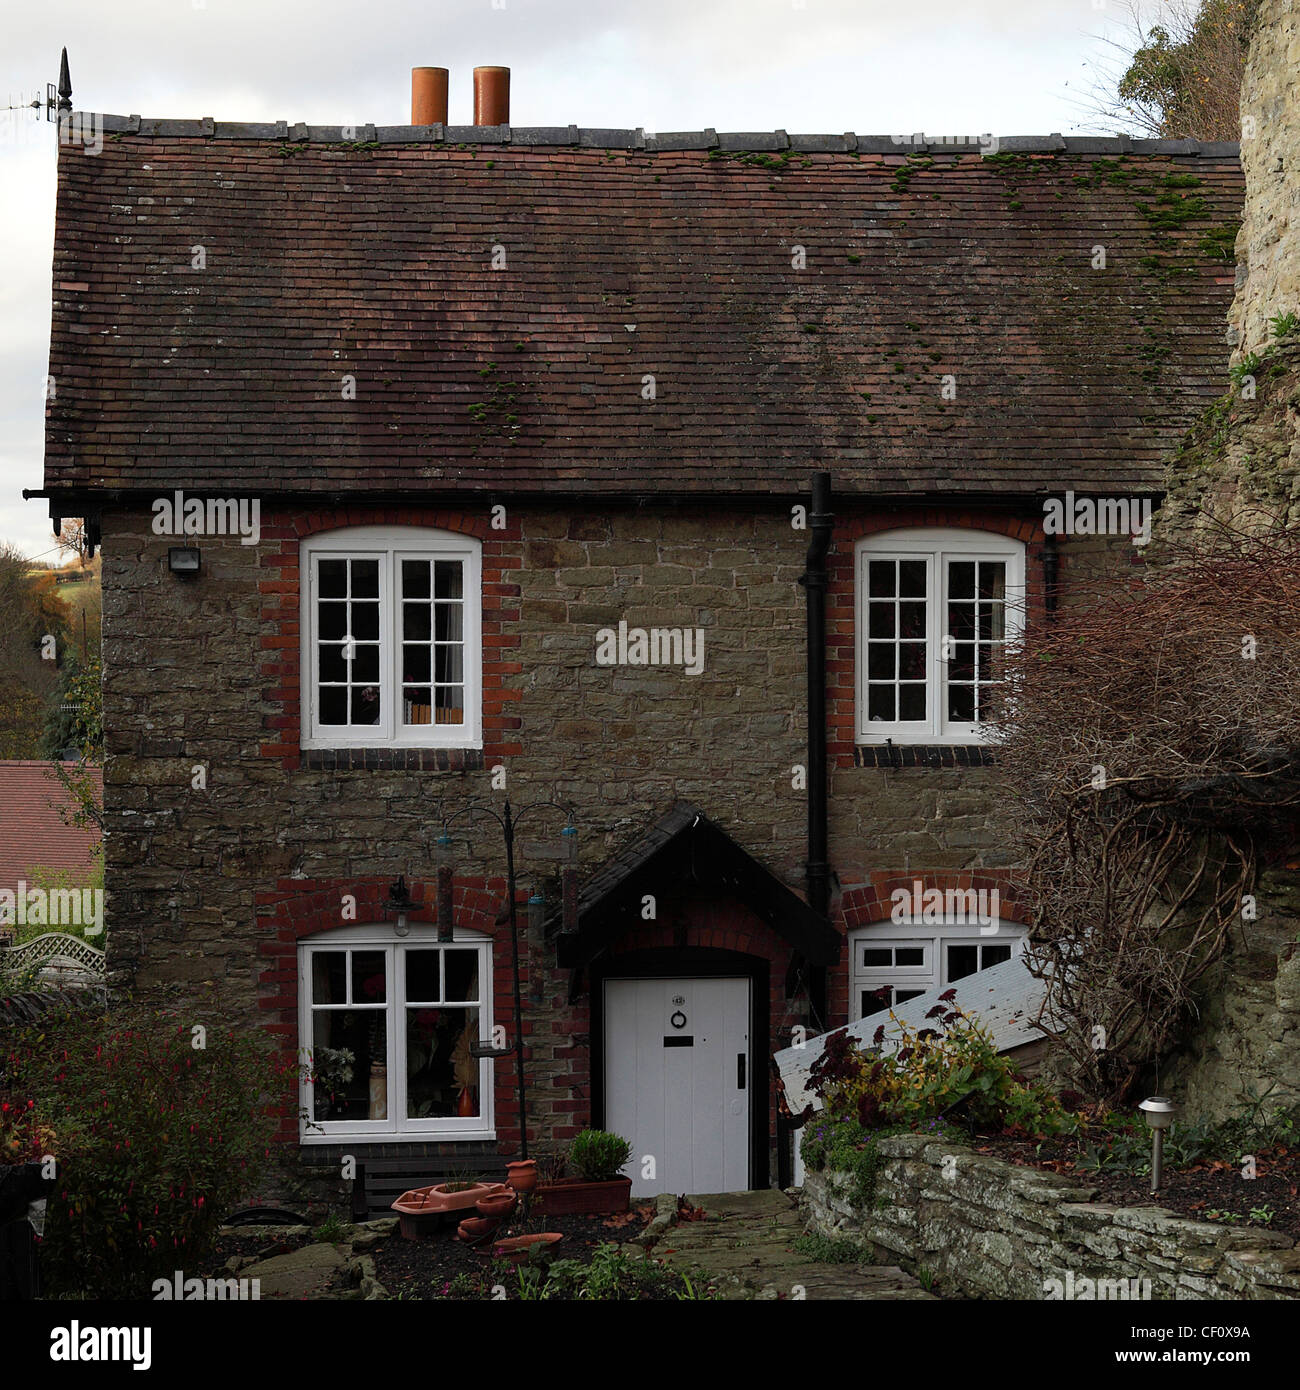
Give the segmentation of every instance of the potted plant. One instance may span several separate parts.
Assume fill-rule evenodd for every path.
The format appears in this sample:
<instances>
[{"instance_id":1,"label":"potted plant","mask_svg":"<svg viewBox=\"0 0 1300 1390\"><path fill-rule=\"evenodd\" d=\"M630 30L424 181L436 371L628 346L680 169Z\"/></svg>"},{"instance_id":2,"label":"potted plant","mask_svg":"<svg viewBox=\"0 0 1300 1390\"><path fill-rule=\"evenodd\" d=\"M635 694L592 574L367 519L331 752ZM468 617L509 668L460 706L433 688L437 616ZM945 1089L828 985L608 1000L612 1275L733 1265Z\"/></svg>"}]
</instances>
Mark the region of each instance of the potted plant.
<instances>
[{"instance_id":1,"label":"potted plant","mask_svg":"<svg viewBox=\"0 0 1300 1390\"><path fill-rule=\"evenodd\" d=\"M536 1196L541 1210L549 1215L571 1214L576 1215L618 1214L627 1211L630 1201L631 1178L620 1173L631 1157L631 1145L620 1136L609 1132L588 1129L574 1139L568 1151L567 1165L576 1171L576 1176L554 1179L538 1187Z\"/></svg>"},{"instance_id":2,"label":"potted plant","mask_svg":"<svg viewBox=\"0 0 1300 1390\"><path fill-rule=\"evenodd\" d=\"M351 1049L319 1046L313 1051L311 1076L315 1099L315 1119L330 1119L340 1095L351 1082L354 1074L355 1054Z\"/></svg>"}]
</instances>

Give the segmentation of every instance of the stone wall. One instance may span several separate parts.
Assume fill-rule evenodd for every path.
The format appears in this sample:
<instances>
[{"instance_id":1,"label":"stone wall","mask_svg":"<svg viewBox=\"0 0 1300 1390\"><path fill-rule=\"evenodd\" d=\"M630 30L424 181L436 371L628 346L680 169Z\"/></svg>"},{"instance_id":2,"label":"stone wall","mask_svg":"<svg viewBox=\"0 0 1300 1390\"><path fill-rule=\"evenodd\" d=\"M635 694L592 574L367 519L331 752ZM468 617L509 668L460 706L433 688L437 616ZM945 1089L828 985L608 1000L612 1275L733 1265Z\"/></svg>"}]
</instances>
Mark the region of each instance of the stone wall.
<instances>
[{"instance_id":1,"label":"stone wall","mask_svg":"<svg viewBox=\"0 0 1300 1390\"><path fill-rule=\"evenodd\" d=\"M1267 1097L1265 1109L1300 1107L1300 943L1300 879L1293 868L1281 867L1263 875L1256 891L1258 917L1234 931L1233 952L1218 965L1204 988L1201 1015L1180 1051L1166 1064L1167 1087L1192 1116L1220 1120L1239 1113L1257 1097Z\"/></svg>"},{"instance_id":2,"label":"stone wall","mask_svg":"<svg viewBox=\"0 0 1300 1390\"><path fill-rule=\"evenodd\" d=\"M976 1298L1036 1300L1098 1296L1094 1281L1112 1281L1101 1292L1104 1297L1170 1299L1300 1299L1300 1250L1290 1238L1262 1230L1230 1229L1182 1218L1155 1205L1120 1207L1102 1203L1087 1182L1018 1166L916 1134L878 1140L884 1160L878 1182L879 1209L863 1217L848 1198L852 1179L840 1173L806 1173L801 1204L811 1228L827 1236L852 1238L874 1246L876 1261L934 1275L941 1288Z\"/></svg>"},{"instance_id":3,"label":"stone wall","mask_svg":"<svg viewBox=\"0 0 1300 1390\"><path fill-rule=\"evenodd\" d=\"M1229 318L1235 358L1262 351L1270 340L1268 319L1284 311L1300 312L1300 180L1296 179L1300 160L1300 106L1295 101L1294 74L1300 66L1300 9L1294 0L1260 0L1243 80L1241 104L1243 127L1241 154L1246 184L1246 204L1243 224L1237 240L1238 292Z\"/></svg>"}]
</instances>

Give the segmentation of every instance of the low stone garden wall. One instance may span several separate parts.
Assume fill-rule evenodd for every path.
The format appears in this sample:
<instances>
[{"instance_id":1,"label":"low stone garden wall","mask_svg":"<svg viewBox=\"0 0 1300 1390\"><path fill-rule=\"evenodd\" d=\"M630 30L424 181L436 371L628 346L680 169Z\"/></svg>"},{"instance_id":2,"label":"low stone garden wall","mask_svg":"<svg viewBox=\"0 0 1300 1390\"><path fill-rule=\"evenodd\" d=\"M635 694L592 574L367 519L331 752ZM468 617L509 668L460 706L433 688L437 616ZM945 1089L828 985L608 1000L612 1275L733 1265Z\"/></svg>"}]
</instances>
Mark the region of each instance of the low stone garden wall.
<instances>
[{"instance_id":1,"label":"low stone garden wall","mask_svg":"<svg viewBox=\"0 0 1300 1390\"><path fill-rule=\"evenodd\" d=\"M1186 1219L1155 1205L1120 1207L1100 1203L1086 1181L1022 1167L917 1134L879 1139L883 1162L876 1185L877 1210L862 1214L849 1198L854 1179L837 1172L807 1172L801 1204L811 1228L825 1235L853 1238L873 1246L878 1263L896 1263L915 1275L933 1274L941 1288L979 1299L1300 1299L1300 1252L1292 1238L1259 1229L1232 1228Z\"/></svg>"}]
</instances>

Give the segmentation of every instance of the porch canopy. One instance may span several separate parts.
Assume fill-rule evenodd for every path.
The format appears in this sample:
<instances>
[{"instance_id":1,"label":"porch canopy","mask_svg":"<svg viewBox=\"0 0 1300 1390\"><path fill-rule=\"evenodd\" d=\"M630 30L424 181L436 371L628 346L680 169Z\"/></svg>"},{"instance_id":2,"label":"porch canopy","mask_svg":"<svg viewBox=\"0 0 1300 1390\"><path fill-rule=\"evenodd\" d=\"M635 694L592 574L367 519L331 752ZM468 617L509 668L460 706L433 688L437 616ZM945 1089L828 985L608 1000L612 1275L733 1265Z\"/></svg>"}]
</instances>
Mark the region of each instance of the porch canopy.
<instances>
[{"instance_id":1,"label":"porch canopy","mask_svg":"<svg viewBox=\"0 0 1300 1390\"><path fill-rule=\"evenodd\" d=\"M646 895L663 896L666 885L686 884L727 893L745 905L812 965L832 965L839 960L842 939L832 926L694 805L682 801L592 876L578 895L577 932L558 938L558 964L575 969L588 965L611 941L642 924L642 900Z\"/></svg>"}]
</instances>

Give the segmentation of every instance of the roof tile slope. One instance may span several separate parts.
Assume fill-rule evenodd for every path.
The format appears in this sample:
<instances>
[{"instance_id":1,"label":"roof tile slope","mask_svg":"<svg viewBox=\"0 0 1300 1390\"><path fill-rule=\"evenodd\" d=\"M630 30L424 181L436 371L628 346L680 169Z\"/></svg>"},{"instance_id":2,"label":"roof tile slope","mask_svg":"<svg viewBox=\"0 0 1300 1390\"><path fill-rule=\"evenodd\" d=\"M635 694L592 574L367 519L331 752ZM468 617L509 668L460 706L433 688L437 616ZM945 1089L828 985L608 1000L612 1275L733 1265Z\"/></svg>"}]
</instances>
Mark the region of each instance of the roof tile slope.
<instances>
[{"instance_id":1,"label":"roof tile slope","mask_svg":"<svg viewBox=\"0 0 1300 1390\"><path fill-rule=\"evenodd\" d=\"M66 871L80 879L91 867L90 849L101 840L98 828L64 824L57 807L65 807L71 812L72 803L54 775L48 762L33 760L0 760L0 889L15 890L19 881L30 881L31 870L38 867ZM96 800L102 805L102 769L87 768ZM76 764L64 764L71 772Z\"/></svg>"},{"instance_id":2,"label":"roof tile slope","mask_svg":"<svg viewBox=\"0 0 1300 1390\"><path fill-rule=\"evenodd\" d=\"M1225 382L1225 315L1233 293L1232 238L1244 193L1235 146L1101 156L1076 149L998 154L836 150L637 149L514 143L367 142L199 137L196 124L156 123L159 134L129 134L118 126L95 157L66 146L60 154L46 487L308 492L782 493L828 467L839 491L881 495L1158 489L1161 458ZM950 374L957 399L940 398Z\"/></svg>"}]
</instances>

